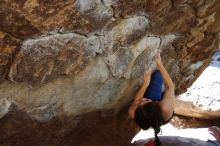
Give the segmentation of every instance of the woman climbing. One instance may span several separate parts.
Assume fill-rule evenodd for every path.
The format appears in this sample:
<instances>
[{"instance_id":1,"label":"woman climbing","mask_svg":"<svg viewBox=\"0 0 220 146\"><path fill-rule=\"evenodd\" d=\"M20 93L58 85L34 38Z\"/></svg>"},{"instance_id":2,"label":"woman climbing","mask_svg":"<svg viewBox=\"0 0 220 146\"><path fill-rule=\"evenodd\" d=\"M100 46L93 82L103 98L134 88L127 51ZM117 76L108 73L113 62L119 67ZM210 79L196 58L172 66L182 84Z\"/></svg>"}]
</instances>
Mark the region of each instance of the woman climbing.
<instances>
[{"instance_id":1,"label":"woman climbing","mask_svg":"<svg viewBox=\"0 0 220 146\"><path fill-rule=\"evenodd\" d=\"M174 91L174 86L173 82L161 61L161 57L159 53L158 52L155 56L154 60L156 64L158 69L152 73L152 72L149 68L144 74L144 82L142 86L137 93L132 104L131 105L128 112L130 117L139 125L139 127L145 130L149 129L150 127L154 129L155 135L155 144L156 146L160 146L161 144L159 139L157 135L160 131L160 126L165 124L169 122L172 118L174 113L174 100L175 96ZM166 91L162 92L162 87L164 81L165 86L165 90Z\"/></svg>"}]
</instances>

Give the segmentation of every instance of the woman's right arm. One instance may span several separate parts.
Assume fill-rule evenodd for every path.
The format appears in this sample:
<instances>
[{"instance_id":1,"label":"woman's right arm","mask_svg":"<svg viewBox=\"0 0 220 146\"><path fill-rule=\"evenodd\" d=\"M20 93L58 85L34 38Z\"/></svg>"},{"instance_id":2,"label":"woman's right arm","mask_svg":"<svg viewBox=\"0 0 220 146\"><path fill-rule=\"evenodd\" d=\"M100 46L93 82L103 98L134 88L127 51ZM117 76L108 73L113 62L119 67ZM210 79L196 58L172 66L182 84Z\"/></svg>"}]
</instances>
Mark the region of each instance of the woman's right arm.
<instances>
[{"instance_id":1,"label":"woman's right arm","mask_svg":"<svg viewBox=\"0 0 220 146\"><path fill-rule=\"evenodd\" d=\"M164 81L165 87L165 91L163 97L163 98L160 102L159 104L165 121L169 119L171 119L169 118L173 115L174 107L174 100L175 96L174 89L175 91L174 86L174 85L172 80L170 76L163 65L161 61L161 58L159 52L158 55L157 53L155 57L155 61L157 65L157 66L160 71Z\"/></svg>"}]
</instances>

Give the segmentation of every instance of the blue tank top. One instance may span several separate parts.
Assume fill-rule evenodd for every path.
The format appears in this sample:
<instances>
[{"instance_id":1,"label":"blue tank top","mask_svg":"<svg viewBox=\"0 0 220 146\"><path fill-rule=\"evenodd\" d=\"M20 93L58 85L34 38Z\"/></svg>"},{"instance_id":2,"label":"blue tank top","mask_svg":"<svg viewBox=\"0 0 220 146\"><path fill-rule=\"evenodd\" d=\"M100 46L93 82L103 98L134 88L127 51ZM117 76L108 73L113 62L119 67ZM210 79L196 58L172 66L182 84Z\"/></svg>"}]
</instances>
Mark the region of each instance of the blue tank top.
<instances>
[{"instance_id":1,"label":"blue tank top","mask_svg":"<svg viewBox=\"0 0 220 146\"><path fill-rule=\"evenodd\" d=\"M162 91L163 79L161 74L159 70L156 70L151 76L151 80L149 85L144 94L144 98L148 98L154 101L157 100L155 101L160 101L162 99L163 95Z\"/></svg>"}]
</instances>

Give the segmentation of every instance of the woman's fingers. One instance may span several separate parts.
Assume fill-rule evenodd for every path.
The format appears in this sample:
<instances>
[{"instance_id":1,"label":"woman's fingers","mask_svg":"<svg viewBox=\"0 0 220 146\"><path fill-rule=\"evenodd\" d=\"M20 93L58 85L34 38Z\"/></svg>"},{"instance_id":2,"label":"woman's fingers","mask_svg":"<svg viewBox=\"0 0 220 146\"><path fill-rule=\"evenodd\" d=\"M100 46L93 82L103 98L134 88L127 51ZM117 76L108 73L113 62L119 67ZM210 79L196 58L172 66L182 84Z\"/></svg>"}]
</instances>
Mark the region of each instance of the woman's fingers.
<instances>
[{"instance_id":1,"label":"woman's fingers","mask_svg":"<svg viewBox=\"0 0 220 146\"><path fill-rule=\"evenodd\" d=\"M148 76L151 75L151 71L152 70L148 69L144 72L144 76Z\"/></svg>"},{"instance_id":2,"label":"woman's fingers","mask_svg":"<svg viewBox=\"0 0 220 146\"><path fill-rule=\"evenodd\" d=\"M161 57L159 52L157 52L154 57L154 59L156 63L160 63L161 61Z\"/></svg>"}]
</instances>

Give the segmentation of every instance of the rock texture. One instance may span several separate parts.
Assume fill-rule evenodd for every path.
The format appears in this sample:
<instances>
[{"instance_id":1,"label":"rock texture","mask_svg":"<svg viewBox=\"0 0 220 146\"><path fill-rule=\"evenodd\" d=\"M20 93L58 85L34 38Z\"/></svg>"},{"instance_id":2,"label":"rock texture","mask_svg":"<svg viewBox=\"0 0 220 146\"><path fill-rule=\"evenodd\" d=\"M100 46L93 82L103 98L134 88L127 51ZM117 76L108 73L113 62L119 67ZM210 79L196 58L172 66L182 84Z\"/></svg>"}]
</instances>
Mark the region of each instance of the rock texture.
<instances>
[{"instance_id":1,"label":"rock texture","mask_svg":"<svg viewBox=\"0 0 220 146\"><path fill-rule=\"evenodd\" d=\"M175 82L177 94L184 91L197 77L208 63L218 43L218 33L220 29L220 3L216 0L179 0L175 1L169 0L130 0L126 1L118 0L68 0L62 1L22 0L18 1L6 0L1 0L0 5L0 85L0 122L1 126L0 145L64 145L91 146L95 145L122 146L129 145L130 141L136 132L135 126L128 129L130 121L127 117L127 107L141 83L143 71L154 64L152 60L156 51L160 50L163 61ZM84 140L80 137L84 135Z\"/></svg>"},{"instance_id":2,"label":"rock texture","mask_svg":"<svg viewBox=\"0 0 220 146\"><path fill-rule=\"evenodd\" d=\"M212 58L212 60L208 67L205 69L199 77L193 84L186 92L180 95L176 101L176 109L175 107L176 114L182 115L183 116L187 116L202 119L219 119L220 115L220 111L219 107L220 103L219 98L220 93L218 89L219 89L220 81L219 73L220 65L220 51L217 51ZM195 67L192 64L191 67Z\"/></svg>"}]
</instances>

